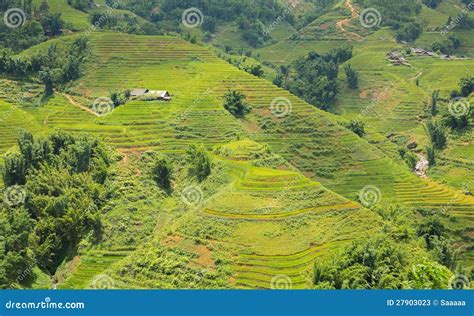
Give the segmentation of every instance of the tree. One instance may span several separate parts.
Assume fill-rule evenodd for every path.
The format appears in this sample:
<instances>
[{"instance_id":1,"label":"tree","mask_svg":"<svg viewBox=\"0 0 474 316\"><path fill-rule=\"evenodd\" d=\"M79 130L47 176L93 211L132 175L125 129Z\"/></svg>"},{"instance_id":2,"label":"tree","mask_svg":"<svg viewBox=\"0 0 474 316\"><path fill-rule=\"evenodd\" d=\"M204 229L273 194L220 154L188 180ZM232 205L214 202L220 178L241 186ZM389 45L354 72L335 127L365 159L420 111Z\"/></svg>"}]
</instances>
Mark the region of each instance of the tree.
<instances>
[{"instance_id":1,"label":"tree","mask_svg":"<svg viewBox=\"0 0 474 316\"><path fill-rule=\"evenodd\" d=\"M434 146L427 146L425 149L427 155L427 159L429 163L430 166L434 166L436 163L436 151Z\"/></svg>"},{"instance_id":2,"label":"tree","mask_svg":"<svg viewBox=\"0 0 474 316\"><path fill-rule=\"evenodd\" d=\"M166 157L160 157L155 160L151 171L153 180L156 182L158 186L166 192L170 193L172 189L171 183L173 171L173 167L171 163Z\"/></svg>"},{"instance_id":3,"label":"tree","mask_svg":"<svg viewBox=\"0 0 474 316\"><path fill-rule=\"evenodd\" d=\"M26 165L25 160L21 154L16 154L10 153L5 156L5 165L3 173L3 180L5 185L7 186L20 185L24 185L26 182L26 175L27 169Z\"/></svg>"},{"instance_id":4,"label":"tree","mask_svg":"<svg viewBox=\"0 0 474 316\"><path fill-rule=\"evenodd\" d=\"M464 97L468 97L474 90L474 77L470 76L469 76L462 78L460 81L460 88L461 96Z\"/></svg>"},{"instance_id":5,"label":"tree","mask_svg":"<svg viewBox=\"0 0 474 316\"><path fill-rule=\"evenodd\" d=\"M422 0L423 4L424 4L428 7L434 9L443 1L441 0Z\"/></svg>"},{"instance_id":6,"label":"tree","mask_svg":"<svg viewBox=\"0 0 474 316\"><path fill-rule=\"evenodd\" d=\"M358 75L357 71L352 68L350 64L349 64L344 67L347 79L348 84L350 88L354 90L358 88Z\"/></svg>"},{"instance_id":7,"label":"tree","mask_svg":"<svg viewBox=\"0 0 474 316\"><path fill-rule=\"evenodd\" d=\"M21 208L13 211L0 209L0 288L10 288L20 284L26 284L32 277L31 270L34 264L34 260L31 256L31 251L28 244L28 238L33 226L33 222L26 211Z\"/></svg>"},{"instance_id":8,"label":"tree","mask_svg":"<svg viewBox=\"0 0 474 316\"><path fill-rule=\"evenodd\" d=\"M430 137L431 142L436 149L442 149L446 147L447 143L447 135L446 130L442 124L438 121L434 122L428 122L427 127L428 133Z\"/></svg>"},{"instance_id":9,"label":"tree","mask_svg":"<svg viewBox=\"0 0 474 316\"><path fill-rule=\"evenodd\" d=\"M224 97L224 108L236 117L241 118L251 111L251 107L245 103L245 96L242 92L233 90L229 90Z\"/></svg>"},{"instance_id":10,"label":"tree","mask_svg":"<svg viewBox=\"0 0 474 316\"><path fill-rule=\"evenodd\" d=\"M348 125L347 123L347 128L351 130L353 132L360 137L363 137L365 134L365 125L363 122L356 120L352 120Z\"/></svg>"},{"instance_id":11,"label":"tree","mask_svg":"<svg viewBox=\"0 0 474 316\"><path fill-rule=\"evenodd\" d=\"M43 67L41 71L39 71L38 75L40 80L43 82L44 86L44 94L45 96L49 96L53 94L54 92L54 80L53 73L50 68L46 67Z\"/></svg>"},{"instance_id":12,"label":"tree","mask_svg":"<svg viewBox=\"0 0 474 316\"><path fill-rule=\"evenodd\" d=\"M46 35L50 37L60 35L64 26L64 23L61 18L61 14L60 13L56 13L54 14L49 14L42 16L42 17L40 21Z\"/></svg>"},{"instance_id":13,"label":"tree","mask_svg":"<svg viewBox=\"0 0 474 316\"><path fill-rule=\"evenodd\" d=\"M211 159L202 146L198 147L193 145L186 151L187 157L187 162L191 165L190 170L190 174L196 177L199 181L203 181L210 175L211 171Z\"/></svg>"},{"instance_id":14,"label":"tree","mask_svg":"<svg viewBox=\"0 0 474 316\"><path fill-rule=\"evenodd\" d=\"M397 31L396 36L397 41L403 41L412 42L416 40L421 34L423 31L423 29L420 24L416 23L406 23Z\"/></svg>"}]
</instances>

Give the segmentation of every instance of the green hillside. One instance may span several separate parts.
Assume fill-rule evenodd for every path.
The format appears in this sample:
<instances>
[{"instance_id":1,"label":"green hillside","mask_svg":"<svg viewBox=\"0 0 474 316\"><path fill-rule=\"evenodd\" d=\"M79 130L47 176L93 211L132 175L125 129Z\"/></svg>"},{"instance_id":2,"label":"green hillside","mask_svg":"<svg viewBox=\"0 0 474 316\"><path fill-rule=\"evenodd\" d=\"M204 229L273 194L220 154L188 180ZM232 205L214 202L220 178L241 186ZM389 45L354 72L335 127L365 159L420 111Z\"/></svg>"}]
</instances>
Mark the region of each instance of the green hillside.
<instances>
[{"instance_id":1,"label":"green hillside","mask_svg":"<svg viewBox=\"0 0 474 316\"><path fill-rule=\"evenodd\" d=\"M389 25L370 30L358 24L359 1L335 1L310 17L296 10L296 22L280 25L272 39L257 49L242 39L239 26L220 20L210 44L184 34L137 35L106 29L84 33L90 23L90 12L74 10L66 1L50 2L50 12L58 12L73 28L74 34L64 34L22 51L14 59L46 60L53 50L57 60L67 60L68 48L84 38L88 45L80 56L77 78L60 81L56 72L66 69L67 63L50 70L55 92L46 96L48 82L45 66L17 75L0 68L0 149L3 172L12 169L11 154L25 154L25 145L16 139L25 129L38 139L61 131L82 139L98 139L110 153L110 162L105 167L94 161L94 168L103 168L99 177L93 168L81 176L101 179L90 190L97 196L94 216L100 221L100 229L85 231L72 246L61 250L61 261L38 267L29 284L13 282L16 287L47 288L49 274L61 289L116 288L265 288L285 288L302 289L335 286L318 281L314 266L339 258L351 248L383 236L403 254L403 277L392 282L376 281L370 286L388 288L437 287L433 275L418 281L413 268L422 264L447 272L436 275L445 282L460 271L468 276L473 261L474 165L473 129L447 132L447 146L436 151L436 164L418 175L399 154L407 151L419 161L431 144L428 124L448 113L451 96L462 78L470 76L474 68L471 29L454 32L464 40L454 58L442 58L440 51L431 56L417 56L411 48L427 48L441 36L434 29L455 13L458 2L449 0L433 10L425 6L412 18L423 25L424 33L413 43L397 42ZM335 107L328 113L271 82L273 73L257 77L224 60L236 51L221 52L220 47L238 45L252 51L254 57L276 73L313 50L323 54L347 44L353 46L352 57L339 66ZM26 198L23 205L8 206L8 195L2 196L3 224L8 222L8 210L41 208L35 216L55 216L70 200L51 201L33 194L33 202ZM32 166L21 186L29 189L41 180L41 170L61 166L55 159L69 161L80 154L73 152ZM232 115L223 105L228 91L241 91L251 111L242 117ZM200 179L193 175L196 158L188 158L195 145L210 159L209 174ZM172 164L168 189L157 180L157 160ZM132 95L137 88L170 92L170 101ZM350 64L358 73L358 88L349 89L343 66ZM394 65L386 55L394 50L404 55L407 65ZM347 127L353 119L365 123L365 134L360 136ZM439 90L437 114L430 113L433 91ZM37 189L47 196L61 196L49 187ZM121 17L134 8L125 7L114 12ZM132 13L142 26L150 22L136 13ZM357 281L350 280L344 286L357 289ZM1 188L8 193L9 186L5 175ZM32 144L35 158L42 151ZM107 4L94 1L99 11ZM307 0L308 9L318 10Z\"/></svg>"}]
</instances>

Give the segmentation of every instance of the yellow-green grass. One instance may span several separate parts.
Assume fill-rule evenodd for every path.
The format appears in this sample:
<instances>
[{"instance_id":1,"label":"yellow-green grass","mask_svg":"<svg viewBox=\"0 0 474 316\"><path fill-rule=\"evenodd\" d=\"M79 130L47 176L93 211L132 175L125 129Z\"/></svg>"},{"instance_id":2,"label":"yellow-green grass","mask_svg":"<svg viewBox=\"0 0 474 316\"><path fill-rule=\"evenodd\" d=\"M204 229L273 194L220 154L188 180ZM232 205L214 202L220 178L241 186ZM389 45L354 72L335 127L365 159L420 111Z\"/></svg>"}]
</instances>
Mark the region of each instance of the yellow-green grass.
<instances>
[{"instance_id":1,"label":"yellow-green grass","mask_svg":"<svg viewBox=\"0 0 474 316\"><path fill-rule=\"evenodd\" d=\"M74 29L78 30L82 30L86 29L91 25L90 22L89 15L86 13L78 10L70 6L67 2L67 0L49 0L48 3L50 12L55 13L60 13L63 20L68 23L72 25ZM41 4L42 0L34 0L33 4L38 7Z\"/></svg>"}]
</instances>

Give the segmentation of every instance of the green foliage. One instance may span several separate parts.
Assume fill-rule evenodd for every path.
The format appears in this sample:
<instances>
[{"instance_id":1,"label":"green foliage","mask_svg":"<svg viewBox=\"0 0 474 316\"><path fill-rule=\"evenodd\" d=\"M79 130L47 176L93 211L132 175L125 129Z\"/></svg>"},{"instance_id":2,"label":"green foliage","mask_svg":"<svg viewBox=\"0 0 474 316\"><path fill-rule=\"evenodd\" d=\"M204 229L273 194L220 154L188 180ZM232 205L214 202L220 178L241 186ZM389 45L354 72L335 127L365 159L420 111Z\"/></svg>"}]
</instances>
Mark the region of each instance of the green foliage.
<instances>
[{"instance_id":1,"label":"green foliage","mask_svg":"<svg viewBox=\"0 0 474 316\"><path fill-rule=\"evenodd\" d=\"M365 134L365 125L363 122L356 120L352 120L351 122L346 125L346 127L360 137L363 137Z\"/></svg>"},{"instance_id":2,"label":"green foliage","mask_svg":"<svg viewBox=\"0 0 474 316\"><path fill-rule=\"evenodd\" d=\"M451 269L456 269L457 253L454 249L453 243L448 236L448 230L439 217L433 216L429 216L423 220L418 229L417 234L425 240L426 246L440 263Z\"/></svg>"},{"instance_id":3,"label":"green foliage","mask_svg":"<svg viewBox=\"0 0 474 316\"><path fill-rule=\"evenodd\" d=\"M99 141L85 137L74 137L63 132L56 132L47 138L35 140L29 132L23 132L18 139L19 153L9 155L7 159L8 163L3 174L7 187L16 184L24 184L25 202L18 205L9 205L8 216L0 218L0 231L11 230L13 236L20 235L20 228L14 225L16 221L22 223L21 244L18 249L8 249L0 257L0 266L8 265L16 252L24 252L22 260L16 263L21 267L28 265L30 277L32 266L37 265L52 275L68 253L73 252L82 239L92 233L95 239L99 239L101 227L98 211L108 193L104 184L107 178L107 171L113 160L111 153ZM11 286L14 279L16 283L26 282L27 278L18 279L18 269L14 269L1 274L2 286ZM30 253L34 254L35 262L31 262ZM6 277L6 283L2 282Z\"/></svg>"},{"instance_id":4,"label":"green foliage","mask_svg":"<svg viewBox=\"0 0 474 316\"><path fill-rule=\"evenodd\" d=\"M117 107L126 103L130 97L130 92L131 91L127 90L123 92L121 92L113 91L109 92L109 97L112 101L115 107Z\"/></svg>"},{"instance_id":5,"label":"green foliage","mask_svg":"<svg viewBox=\"0 0 474 316\"><path fill-rule=\"evenodd\" d=\"M81 68L85 61L89 53L89 42L87 38L83 37L77 37L65 48L60 48L55 44L51 44L48 48L46 52L40 51L28 58L20 57L14 55L5 50L0 51L0 71L9 74L16 76L37 76L40 81L44 84L45 88L44 92L46 96L51 95L55 86L69 82L78 79L81 74Z\"/></svg>"},{"instance_id":6,"label":"green foliage","mask_svg":"<svg viewBox=\"0 0 474 316\"><path fill-rule=\"evenodd\" d=\"M17 284L29 281L32 277L31 270L34 263L34 258L32 258L32 253L28 246L28 239L33 227L33 221L25 209L21 208L13 210L8 210L1 208L0 217L0 289L10 288Z\"/></svg>"},{"instance_id":7,"label":"green foliage","mask_svg":"<svg viewBox=\"0 0 474 316\"><path fill-rule=\"evenodd\" d=\"M187 161L190 165L189 171L191 175L196 177L199 181L203 181L210 175L211 171L211 160L209 156L205 150L202 146L198 147L193 144L186 152L187 157Z\"/></svg>"},{"instance_id":8,"label":"green foliage","mask_svg":"<svg viewBox=\"0 0 474 316\"><path fill-rule=\"evenodd\" d=\"M172 187L171 183L173 175L173 166L170 160L164 157L157 157L154 162L151 171L152 177L153 179L161 189L168 193L172 192Z\"/></svg>"},{"instance_id":9,"label":"green foliage","mask_svg":"<svg viewBox=\"0 0 474 316\"><path fill-rule=\"evenodd\" d=\"M467 112L459 115L455 115L454 113L449 112L443 115L443 122L445 125L453 130L460 131L467 130L471 127L470 119L472 115L470 111Z\"/></svg>"},{"instance_id":10,"label":"green foliage","mask_svg":"<svg viewBox=\"0 0 474 316\"><path fill-rule=\"evenodd\" d=\"M429 7L433 9L437 8L437 6L443 1L441 0L422 0L422 3L426 5L428 7Z\"/></svg>"},{"instance_id":11,"label":"green foliage","mask_svg":"<svg viewBox=\"0 0 474 316\"><path fill-rule=\"evenodd\" d=\"M430 166L434 166L436 163L436 150L434 146L426 146L425 151L427 156L427 160L428 160Z\"/></svg>"},{"instance_id":12,"label":"green foliage","mask_svg":"<svg viewBox=\"0 0 474 316\"><path fill-rule=\"evenodd\" d=\"M414 170L416 166L418 159L416 155L410 151L404 148L400 148L399 151L400 156L405 162L410 169Z\"/></svg>"},{"instance_id":13,"label":"green foliage","mask_svg":"<svg viewBox=\"0 0 474 316\"><path fill-rule=\"evenodd\" d=\"M320 55L315 52L311 52L307 55L296 60L291 67L295 69L296 74L293 78L289 78L290 67L282 67L275 81L276 84L287 89L296 95L300 96L308 102L323 110L328 110L332 109L335 103L337 92L338 65L346 61L352 57L352 47L344 47L333 50L325 55Z\"/></svg>"},{"instance_id":14,"label":"green foliage","mask_svg":"<svg viewBox=\"0 0 474 316\"><path fill-rule=\"evenodd\" d=\"M350 64L349 64L344 67L347 79L348 84L350 88L354 90L358 88L358 75L357 71L352 68Z\"/></svg>"},{"instance_id":15,"label":"green foliage","mask_svg":"<svg viewBox=\"0 0 474 316\"><path fill-rule=\"evenodd\" d=\"M57 13L55 14L49 14L42 16L40 22L43 28L45 35L51 37L56 36L61 34L64 26L64 22L61 18L61 14Z\"/></svg>"},{"instance_id":16,"label":"green foliage","mask_svg":"<svg viewBox=\"0 0 474 316\"><path fill-rule=\"evenodd\" d=\"M431 121L426 124L427 129L431 142L436 149L443 149L446 147L447 143L447 134L446 130L442 124L438 121Z\"/></svg>"},{"instance_id":17,"label":"green foliage","mask_svg":"<svg viewBox=\"0 0 474 316\"><path fill-rule=\"evenodd\" d=\"M396 37L397 41L401 41L412 42L416 40L422 33L423 29L421 25L417 23L411 23L407 24L404 24L396 33Z\"/></svg>"},{"instance_id":18,"label":"green foliage","mask_svg":"<svg viewBox=\"0 0 474 316\"><path fill-rule=\"evenodd\" d=\"M474 77L472 76L468 76L460 79L460 92L462 97L468 97L474 90Z\"/></svg>"},{"instance_id":19,"label":"green foliage","mask_svg":"<svg viewBox=\"0 0 474 316\"><path fill-rule=\"evenodd\" d=\"M394 29L398 29L408 21L413 20L416 15L420 13L421 9L421 5L417 1L409 0L388 1L384 0L357 0L354 2L363 8L373 8L377 9L380 13L382 17L382 24L390 26Z\"/></svg>"},{"instance_id":20,"label":"green foliage","mask_svg":"<svg viewBox=\"0 0 474 316\"><path fill-rule=\"evenodd\" d=\"M432 116L436 116L438 112L438 108L439 90L436 90L432 92L431 101L431 110L430 108L431 114Z\"/></svg>"},{"instance_id":21,"label":"green foliage","mask_svg":"<svg viewBox=\"0 0 474 316\"><path fill-rule=\"evenodd\" d=\"M347 247L342 254L336 254L326 261L316 261L315 268L314 281L316 288L335 289L399 289L419 286L419 279L422 277L415 277L412 273L412 268L410 264L412 261L412 255L400 245L390 238L380 236L376 236L358 242L354 242L351 246ZM439 273L429 274L425 273L422 278L430 282L432 288L446 288L450 274L448 269L441 267L433 262L428 263L444 273ZM441 278L441 283L437 278Z\"/></svg>"},{"instance_id":22,"label":"green foliage","mask_svg":"<svg viewBox=\"0 0 474 316\"><path fill-rule=\"evenodd\" d=\"M242 92L233 90L229 90L224 97L224 108L236 117L241 118L243 117L251 111L251 107L245 102L245 96Z\"/></svg>"},{"instance_id":23,"label":"green foliage","mask_svg":"<svg viewBox=\"0 0 474 316\"><path fill-rule=\"evenodd\" d=\"M446 39L434 42L431 47L433 51L438 51L445 54L454 54L462 45L462 41L458 36L454 35L449 35Z\"/></svg>"}]
</instances>

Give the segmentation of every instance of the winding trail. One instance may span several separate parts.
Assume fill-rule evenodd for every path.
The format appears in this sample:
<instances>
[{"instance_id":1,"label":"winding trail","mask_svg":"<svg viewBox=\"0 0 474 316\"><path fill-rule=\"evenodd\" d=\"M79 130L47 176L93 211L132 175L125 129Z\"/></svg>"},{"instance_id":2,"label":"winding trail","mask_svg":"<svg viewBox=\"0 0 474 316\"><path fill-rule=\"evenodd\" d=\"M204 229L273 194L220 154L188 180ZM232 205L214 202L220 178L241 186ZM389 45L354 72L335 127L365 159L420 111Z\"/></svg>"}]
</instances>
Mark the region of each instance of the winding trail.
<instances>
[{"instance_id":1,"label":"winding trail","mask_svg":"<svg viewBox=\"0 0 474 316\"><path fill-rule=\"evenodd\" d=\"M352 0L346 0L345 5L351 12L351 17L349 18L344 19L336 23L336 27L341 31L350 37L357 40L362 40L363 38L362 36L356 33L347 31L344 27L345 26L349 24L351 20L356 19L357 19L359 15L357 10L354 5L353 6Z\"/></svg>"},{"instance_id":2,"label":"winding trail","mask_svg":"<svg viewBox=\"0 0 474 316\"><path fill-rule=\"evenodd\" d=\"M92 114L98 117L99 117L99 114L98 114L91 109L79 103L72 98L73 97L67 94L62 94L69 102L71 104L82 109L83 110Z\"/></svg>"}]
</instances>

